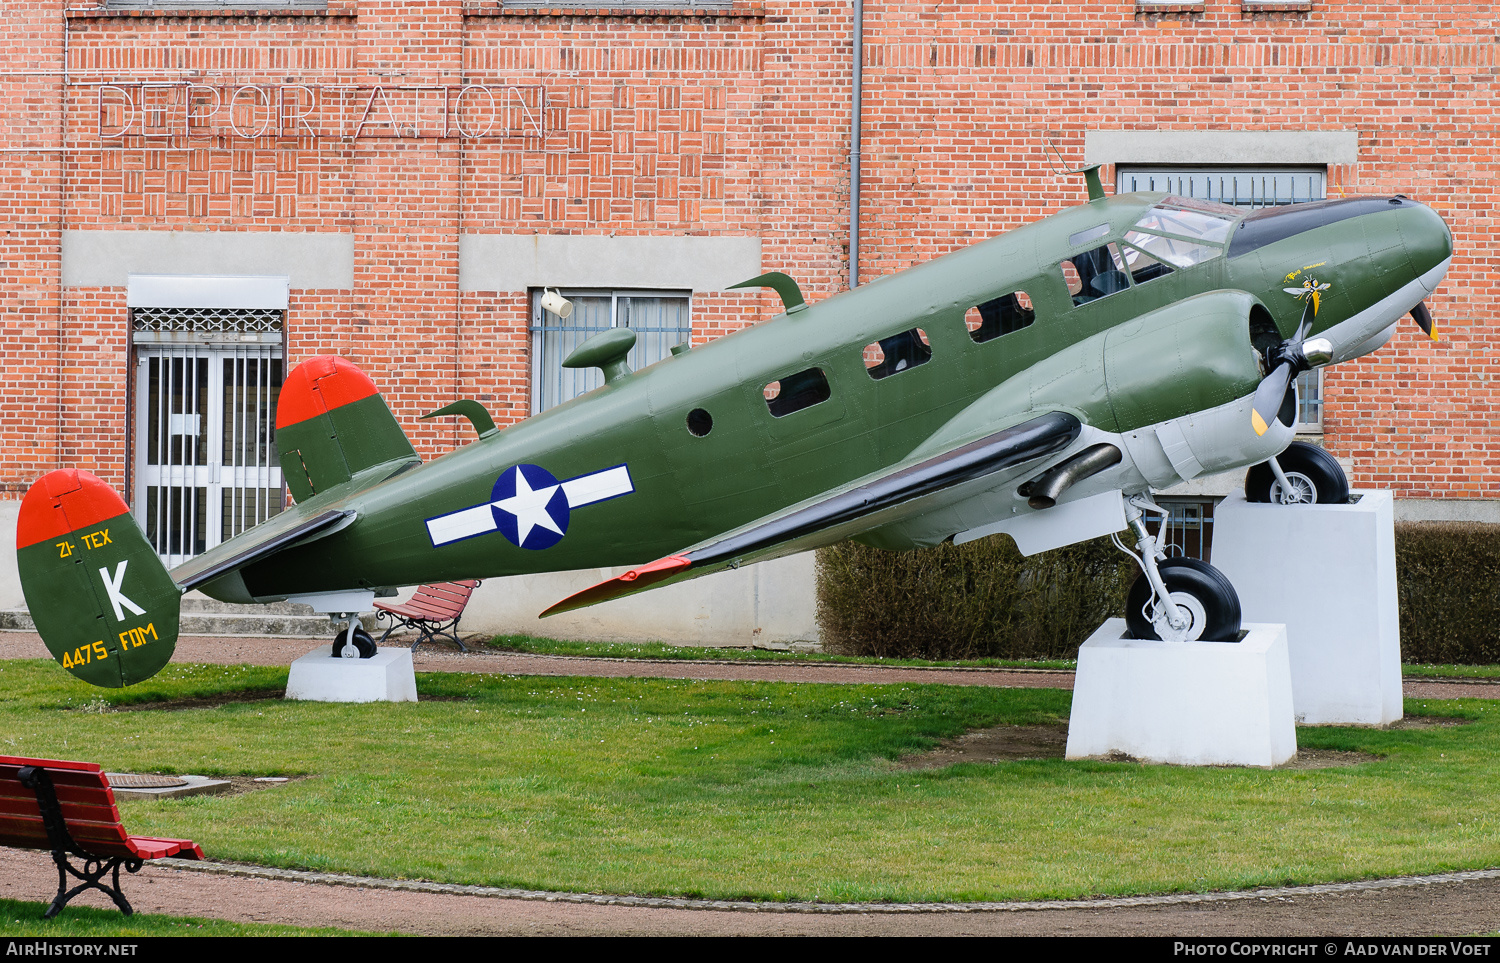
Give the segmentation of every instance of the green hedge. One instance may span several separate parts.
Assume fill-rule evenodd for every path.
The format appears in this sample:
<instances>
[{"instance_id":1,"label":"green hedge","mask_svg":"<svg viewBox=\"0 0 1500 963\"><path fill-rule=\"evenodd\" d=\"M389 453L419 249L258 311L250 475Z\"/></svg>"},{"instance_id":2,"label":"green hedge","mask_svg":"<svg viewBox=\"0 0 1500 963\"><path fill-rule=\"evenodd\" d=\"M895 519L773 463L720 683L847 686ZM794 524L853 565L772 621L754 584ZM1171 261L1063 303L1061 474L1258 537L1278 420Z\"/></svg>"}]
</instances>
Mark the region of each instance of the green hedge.
<instances>
[{"instance_id":1,"label":"green hedge","mask_svg":"<svg viewBox=\"0 0 1500 963\"><path fill-rule=\"evenodd\" d=\"M1500 661L1500 531L1500 525L1465 522L1409 522L1396 525L1397 572L1403 661L1410 662L1458 664L1494 664Z\"/></svg>"},{"instance_id":2,"label":"green hedge","mask_svg":"<svg viewBox=\"0 0 1500 963\"><path fill-rule=\"evenodd\" d=\"M1024 559L1008 536L995 536L958 546L946 545L906 552L892 552L847 542L818 551L819 622L825 649L839 653L891 657L950 659L982 658L1074 658L1079 644L1106 618L1122 614L1125 595L1139 569L1105 537Z\"/></svg>"},{"instance_id":3,"label":"green hedge","mask_svg":"<svg viewBox=\"0 0 1500 963\"><path fill-rule=\"evenodd\" d=\"M1079 645L1105 618L1122 615L1125 596L1139 569L1104 538L1024 559L1008 537L997 536L959 546L946 545L909 552L888 552L848 541L818 552L819 621L826 650L848 654L914 658L1073 658ZM1396 525L1398 584L1403 659L1411 663L1500 664L1500 524L1423 522Z\"/></svg>"}]
</instances>

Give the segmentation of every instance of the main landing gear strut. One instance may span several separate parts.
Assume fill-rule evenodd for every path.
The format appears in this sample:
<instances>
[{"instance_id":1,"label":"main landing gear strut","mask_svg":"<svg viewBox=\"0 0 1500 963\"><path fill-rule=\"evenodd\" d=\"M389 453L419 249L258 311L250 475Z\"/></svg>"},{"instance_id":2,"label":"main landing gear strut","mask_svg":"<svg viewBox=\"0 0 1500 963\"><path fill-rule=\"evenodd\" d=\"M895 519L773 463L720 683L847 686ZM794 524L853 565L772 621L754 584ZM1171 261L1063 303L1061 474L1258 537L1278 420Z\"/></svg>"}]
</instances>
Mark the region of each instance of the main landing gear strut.
<instances>
[{"instance_id":1,"label":"main landing gear strut","mask_svg":"<svg viewBox=\"0 0 1500 963\"><path fill-rule=\"evenodd\" d=\"M1142 571L1127 596L1126 621L1131 638L1171 641L1238 641L1241 624L1239 599L1230 581L1217 568L1194 558L1167 558L1159 537L1150 535L1142 518L1147 511L1166 516L1167 512L1155 503L1147 492L1125 497L1126 521L1138 540L1133 553L1114 535L1115 545L1136 559Z\"/></svg>"},{"instance_id":2,"label":"main landing gear strut","mask_svg":"<svg viewBox=\"0 0 1500 963\"><path fill-rule=\"evenodd\" d=\"M357 611L347 613L336 613L330 616L332 621L345 623L332 642L332 655L335 657L369 659L376 655L376 644L372 637L362 628Z\"/></svg>"}]
</instances>

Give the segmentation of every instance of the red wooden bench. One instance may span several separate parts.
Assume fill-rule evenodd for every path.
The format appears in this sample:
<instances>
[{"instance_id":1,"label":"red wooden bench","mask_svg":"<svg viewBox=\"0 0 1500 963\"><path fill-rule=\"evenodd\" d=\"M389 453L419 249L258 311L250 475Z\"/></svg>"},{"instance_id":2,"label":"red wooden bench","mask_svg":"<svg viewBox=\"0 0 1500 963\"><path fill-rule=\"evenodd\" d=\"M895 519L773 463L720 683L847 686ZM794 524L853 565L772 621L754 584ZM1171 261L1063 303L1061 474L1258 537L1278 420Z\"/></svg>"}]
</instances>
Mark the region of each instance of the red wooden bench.
<instances>
[{"instance_id":1,"label":"red wooden bench","mask_svg":"<svg viewBox=\"0 0 1500 963\"><path fill-rule=\"evenodd\" d=\"M126 916L134 913L119 887L119 869L123 864L129 873L137 872L145 860L173 856L200 860L205 854L193 841L129 836L122 825L111 787L99 764L0 756L0 845L46 850L50 849L59 872L59 889L43 918L53 918L77 894L90 887L107 893ZM85 861L81 871L68 862L70 854ZM68 873L83 881L68 891ZM112 872L113 885L100 880Z\"/></svg>"},{"instance_id":2,"label":"red wooden bench","mask_svg":"<svg viewBox=\"0 0 1500 963\"><path fill-rule=\"evenodd\" d=\"M464 653L468 650L456 633L456 628L475 588L482 583L478 580L462 580L421 585L409 600L400 604L375 603L378 619L391 618L393 623L380 638L381 643L393 632L400 628L413 628L421 635L411 646L413 653L422 642L435 642L440 635L451 639Z\"/></svg>"}]
</instances>

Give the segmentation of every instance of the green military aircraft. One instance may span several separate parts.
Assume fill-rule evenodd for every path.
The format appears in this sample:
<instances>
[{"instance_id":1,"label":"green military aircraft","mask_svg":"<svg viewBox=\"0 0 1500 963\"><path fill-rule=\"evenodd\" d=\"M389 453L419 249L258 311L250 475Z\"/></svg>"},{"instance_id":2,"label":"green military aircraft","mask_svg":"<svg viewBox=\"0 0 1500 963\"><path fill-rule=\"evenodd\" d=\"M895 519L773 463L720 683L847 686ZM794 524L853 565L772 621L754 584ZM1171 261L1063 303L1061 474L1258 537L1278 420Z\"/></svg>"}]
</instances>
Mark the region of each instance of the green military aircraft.
<instances>
[{"instance_id":1,"label":"green military aircraft","mask_svg":"<svg viewBox=\"0 0 1500 963\"><path fill-rule=\"evenodd\" d=\"M1128 625L1139 638L1234 641L1239 635L1239 599L1223 574L1196 559L1168 558L1142 519L1160 511L1151 491L1248 464L1250 497L1284 502L1345 500L1349 488L1336 463L1319 449L1293 444L1296 372L1375 351L1408 313L1433 336L1425 304L1451 263L1451 234L1439 215L1404 196L1356 197L1253 211L1151 192L1106 197L1090 175L1090 201L944 257L810 305L780 273L744 283L775 288L786 308L778 317L631 372L625 362L635 334L616 328L585 342L565 364L602 369L602 387L501 431L476 401L460 401L428 416L460 414L473 423L478 439L429 463L421 461L372 382L349 361L315 356L293 369L280 393L275 439L294 507L167 572L116 493L85 470L52 471L26 494L18 521L19 567L31 614L54 656L76 676L112 688L146 679L166 663L176 640L180 594L194 587L224 602L308 601L347 618L334 654L372 656L376 647L352 616L400 585L609 566L639 566L553 605L547 614L849 538L893 550L1007 532L1027 555L1102 535L1131 529L1142 574L1129 598Z\"/></svg>"}]
</instances>

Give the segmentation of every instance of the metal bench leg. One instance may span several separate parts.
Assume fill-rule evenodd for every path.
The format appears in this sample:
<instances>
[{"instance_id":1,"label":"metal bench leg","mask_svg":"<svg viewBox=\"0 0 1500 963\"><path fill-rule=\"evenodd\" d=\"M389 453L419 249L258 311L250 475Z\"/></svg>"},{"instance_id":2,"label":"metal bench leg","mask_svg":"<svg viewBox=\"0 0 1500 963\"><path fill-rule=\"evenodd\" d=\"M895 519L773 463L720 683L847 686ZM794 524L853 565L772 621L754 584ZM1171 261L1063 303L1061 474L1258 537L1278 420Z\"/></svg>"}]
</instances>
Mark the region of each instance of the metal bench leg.
<instances>
[{"instance_id":1,"label":"metal bench leg","mask_svg":"<svg viewBox=\"0 0 1500 963\"><path fill-rule=\"evenodd\" d=\"M131 873L138 871L142 864L140 860L117 856L105 860L87 859L81 872L73 867L64 852L54 851L53 856L59 872L59 884L58 893L45 913L44 918L54 918L72 898L87 889L98 889L110 896L125 916L133 915L133 909L124 896L119 882L119 872L122 864ZM69 872L83 882L70 890L65 889ZM101 881L106 874L112 874L113 886Z\"/></svg>"}]
</instances>

